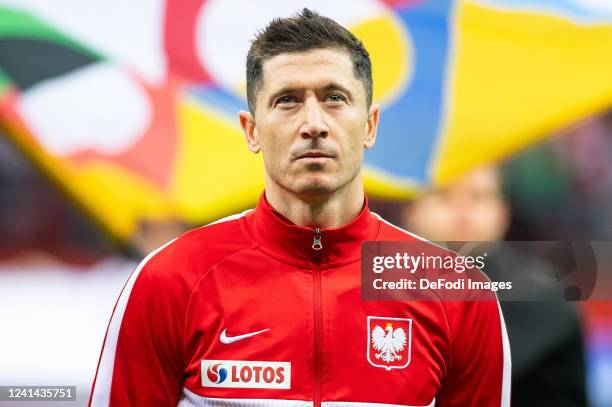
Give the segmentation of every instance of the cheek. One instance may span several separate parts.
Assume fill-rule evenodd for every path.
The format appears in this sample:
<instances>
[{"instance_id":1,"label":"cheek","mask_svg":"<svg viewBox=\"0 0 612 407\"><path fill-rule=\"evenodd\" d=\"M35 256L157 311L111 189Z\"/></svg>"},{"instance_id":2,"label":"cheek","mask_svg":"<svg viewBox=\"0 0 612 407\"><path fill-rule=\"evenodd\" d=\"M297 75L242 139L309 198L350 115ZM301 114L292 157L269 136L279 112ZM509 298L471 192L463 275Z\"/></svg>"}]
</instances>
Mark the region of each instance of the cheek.
<instances>
[{"instance_id":1,"label":"cheek","mask_svg":"<svg viewBox=\"0 0 612 407\"><path fill-rule=\"evenodd\" d=\"M346 129L342 138L342 149L349 160L357 165L361 164L359 158L362 158L364 154L364 142L365 126L355 126L354 123L352 127L343 127Z\"/></svg>"},{"instance_id":2,"label":"cheek","mask_svg":"<svg viewBox=\"0 0 612 407\"><path fill-rule=\"evenodd\" d=\"M277 174L281 174L286 172L288 163L286 159L289 155L288 151L283 146L279 141L273 141L269 142L265 151L263 151L264 159L268 171Z\"/></svg>"},{"instance_id":3,"label":"cheek","mask_svg":"<svg viewBox=\"0 0 612 407\"><path fill-rule=\"evenodd\" d=\"M276 125L277 126L261 126L261 129L259 133L259 140L264 158L267 163L276 165L278 163L289 156L289 151L291 147L291 140L287 131L280 126Z\"/></svg>"},{"instance_id":4,"label":"cheek","mask_svg":"<svg viewBox=\"0 0 612 407\"><path fill-rule=\"evenodd\" d=\"M445 240L450 233L454 224L453 220L454 216L452 211L444 205L432 200L423 202L415 214L414 225L418 232L429 238L436 240Z\"/></svg>"},{"instance_id":5,"label":"cheek","mask_svg":"<svg viewBox=\"0 0 612 407\"><path fill-rule=\"evenodd\" d=\"M431 213L429 217L431 227L440 232L441 235L444 236L451 233L457 224L457 218L459 217L457 213L453 208L446 205L440 205L436 208L434 205L431 209Z\"/></svg>"},{"instance_id":6,"label":"cheek","mask_svg":"<svg viewBox=\"0 0 612 407\"><path fill-rule=\"evenodd\" d=\"M472 212L473 219L479 226L483 230L496 232L505 228L505 215L504 208L496 203L491 203L489 204L481 205L480 210Z\"/></svg>"}]
</instances>

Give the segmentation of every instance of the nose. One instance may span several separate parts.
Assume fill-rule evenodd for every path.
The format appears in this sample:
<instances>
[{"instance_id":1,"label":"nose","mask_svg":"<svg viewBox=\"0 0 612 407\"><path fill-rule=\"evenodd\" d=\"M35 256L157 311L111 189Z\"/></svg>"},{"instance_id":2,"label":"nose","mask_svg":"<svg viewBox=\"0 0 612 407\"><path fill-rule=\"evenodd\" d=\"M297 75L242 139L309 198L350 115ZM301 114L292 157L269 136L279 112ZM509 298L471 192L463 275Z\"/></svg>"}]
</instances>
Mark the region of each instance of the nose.
<instances>
[{"instance_id":1,"label":"nose","mask_svg":"<svg viewBox=\"0 0 612 407\"><path fill-rule=\"evenodd\" d=\"M304 117L302 125L300 129L300 136L304 138L310 138L327 137L329 130L324 115L326 115L316 97L310 97L305 100L303 109Z\"/></svg>"}]
</instances>

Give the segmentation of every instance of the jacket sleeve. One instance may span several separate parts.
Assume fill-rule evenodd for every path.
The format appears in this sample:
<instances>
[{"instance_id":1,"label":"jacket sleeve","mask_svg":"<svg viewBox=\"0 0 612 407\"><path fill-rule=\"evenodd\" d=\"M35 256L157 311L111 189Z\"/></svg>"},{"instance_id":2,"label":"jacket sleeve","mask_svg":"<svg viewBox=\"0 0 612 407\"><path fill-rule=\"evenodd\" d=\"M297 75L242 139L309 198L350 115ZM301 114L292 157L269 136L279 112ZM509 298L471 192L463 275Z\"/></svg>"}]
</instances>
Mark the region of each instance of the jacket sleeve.
<instances>
[{"instance_id":1,"label":"jacket sleeve","mask_svg":"<svg viewBox=\"0 0 612 407\"><path fill-rule=\"evenodd\" d=\"M497 299L483 301L446 302L451 336L451 353L447 373L436 401L436 406L447 407L510 407L510 392L511 370L510 349L504 320Z\"/></svg>"},{"instance_id":2,"label":"jacket sleeve","mask_svg":"<svg viewBox=\"0 0 612 407\"><path fill-rule=\"evenodd\" d=\"M135 270L124 287L115 306L107 331L88 405L93 407L106 406L116 407L129 406L176 406L181 392L183 371L182 340L184 325L184 306L178 284L167 269L172 266L171 256L159 253L163 247L146 257Z\"/></svg>"}]
</instances>

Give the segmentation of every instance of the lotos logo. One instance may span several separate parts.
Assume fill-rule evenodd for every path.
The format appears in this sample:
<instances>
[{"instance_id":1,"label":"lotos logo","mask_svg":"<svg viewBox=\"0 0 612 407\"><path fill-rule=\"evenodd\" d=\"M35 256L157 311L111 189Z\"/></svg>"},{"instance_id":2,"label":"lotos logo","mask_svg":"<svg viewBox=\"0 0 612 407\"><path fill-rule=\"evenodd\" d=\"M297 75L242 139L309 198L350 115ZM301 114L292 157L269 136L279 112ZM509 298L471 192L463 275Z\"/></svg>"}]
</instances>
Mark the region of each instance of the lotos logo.
<instances>
[{"instance_id":1,"label":"lotos logo","mask_svg":"<svg viewBox=\"0 0 612 407\"><path fill-rule=\"evenodd\" d=\"M249 388L290 389L291 379L291 362L243 361L218 360L202 360L201 365L202 387Z\"/></svg>"},{"instance_id":2,"label":"lotos logo","mask_svg":"<svg viewBox=\"0 0 612 407\"><path fill-rule=\"evenodd\" d=\"M226 368L221 367L220 369L221 364L217 363L208 367L207 372L207 376L210 381L217 384L224 382L227 377L228 373Z\"/></svg>"}]
</instances>

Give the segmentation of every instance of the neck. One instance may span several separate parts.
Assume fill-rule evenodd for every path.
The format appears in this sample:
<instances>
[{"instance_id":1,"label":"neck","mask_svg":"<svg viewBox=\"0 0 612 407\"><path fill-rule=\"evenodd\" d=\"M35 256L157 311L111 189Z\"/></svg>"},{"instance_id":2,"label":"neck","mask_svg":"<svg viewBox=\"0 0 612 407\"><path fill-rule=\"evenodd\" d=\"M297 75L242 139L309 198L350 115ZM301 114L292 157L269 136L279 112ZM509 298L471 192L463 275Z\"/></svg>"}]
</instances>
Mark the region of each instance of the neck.
<instances>
[{"instance_id":1,"label":"neck","mask_svg":"<svg viewBox=\"0 0 612 407\"><path fill-rule=\"evenodd\" d=\"M300 194L282 187L268 178L265 189L266 198L273 208L296 225L309 227L332 228L340 227L350 222L360 213L364 203L364 191L361 173L355 179L336 191L330 193L314 194Z\"/></svg>"}]
</instances>

